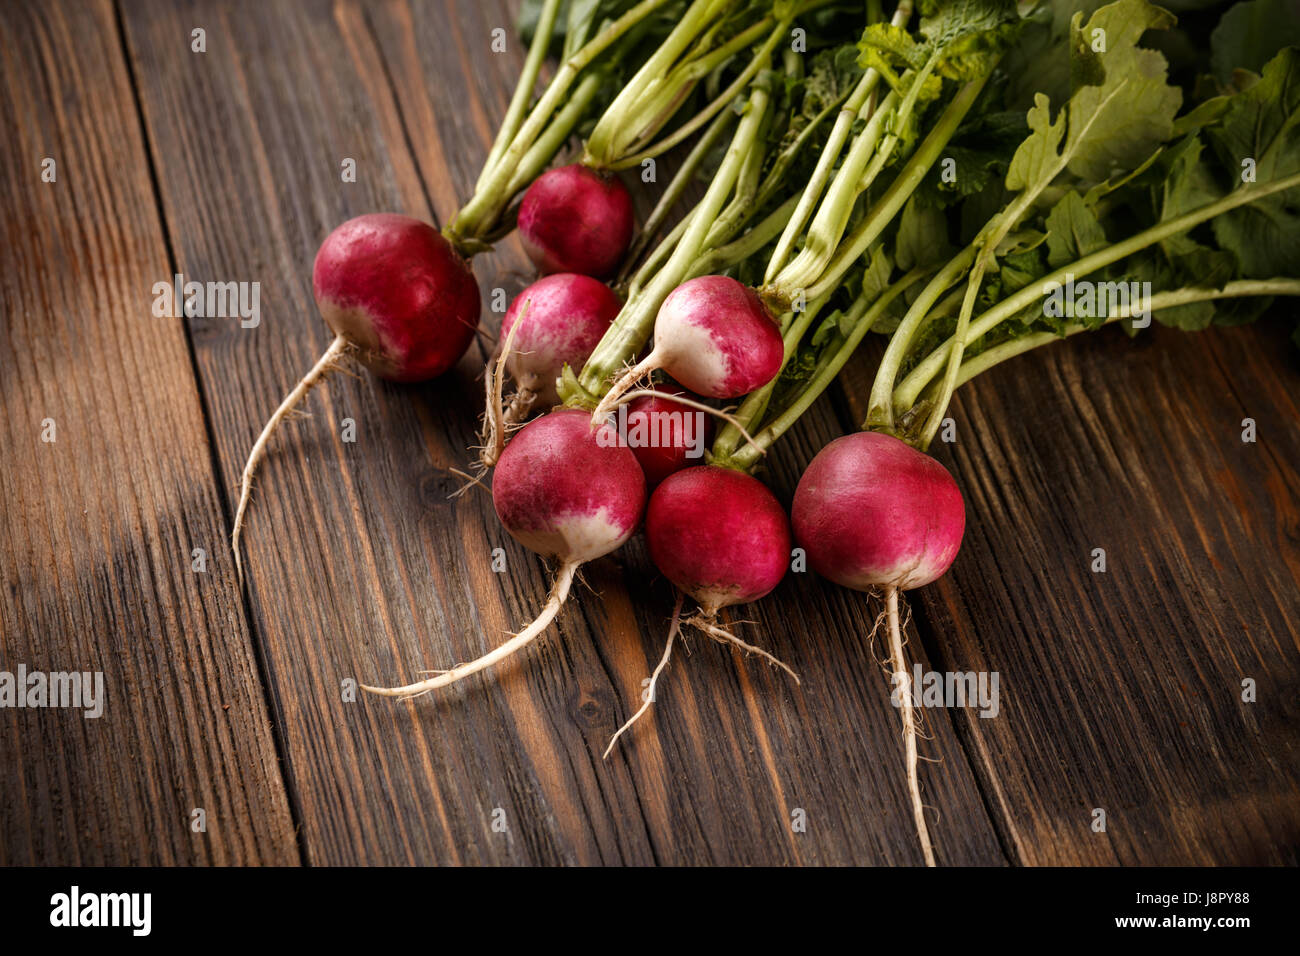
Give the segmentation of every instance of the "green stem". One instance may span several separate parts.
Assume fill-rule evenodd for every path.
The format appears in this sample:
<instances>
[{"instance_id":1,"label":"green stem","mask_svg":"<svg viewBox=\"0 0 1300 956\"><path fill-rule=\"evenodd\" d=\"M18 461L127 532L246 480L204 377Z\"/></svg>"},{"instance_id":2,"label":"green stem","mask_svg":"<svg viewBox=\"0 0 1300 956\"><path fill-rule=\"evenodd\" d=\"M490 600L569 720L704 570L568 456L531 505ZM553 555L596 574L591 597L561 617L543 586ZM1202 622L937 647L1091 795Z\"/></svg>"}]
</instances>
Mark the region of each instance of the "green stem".
<instances>
[{"instance_id":1,"label":"green stem","mask_svg":"<svg viewBox=\"0 0 1300 956\"><path fill-rule=\"evenodd\" d=\"M634 124L644 108L646 99L655 95L679 58L703 31L707 30L733 0L695 0L661 45L647 60L617 96L597 122L587 141L584 162L598 168L604 168L623 154L619 138Z\"/></svg>"},{"instance_id":2,"label":"green stem","mask_svg":"<svg viewBox=\"0 0 1300 956\"><path fill-rule=\"evenodd\" d=\"M687 188L693 180L700 165L735 116L731 111L723 111L716 116L708 129L696 142L671 180L643 225L628 253L619 281L625 281L628 272L639 259Z\"/></svg>"},{"instance_id":3,"label":"green stem","mask_svg":"<svg viewBox=\"0 0 1300 956\"><path fill-rule=\"evenodd\" d=\"M699 113L668 136L652 145L642 148L635 154L611 164L610 169L621 169L635 167L648 158L661 155L687 139L744 90L770 56L774 48L788 29L792 21L788 19L779 22L766 41L740 75Z\"/></svg>"},{"instance_id":4,"label":"green stem","mask_svg":"<svg viewBox=\"0 0 1300 956\"><path fill-rule=\"evenodd\" d=\"M597 71L585 75L574 90L568 102L520 161L503 195L511 198L537 178L564 144L600 89L604 80Z\"/></svg>"},{"instance_id":5,"label":"green stem","mask_svg":"<svg viewBox=\"0 0 1300 956\"><path fill-rule=\"evenodd\" d=\"M694 215L694 208L685 214L668 234L656 247L651 254L633 276L629 288L629 296L633 295L645 286L669 259L676 245L689 227Z\"/></svg>"},{"instance_id":6,"label":"green stem","mask_svg":"<svg viewBox=\"0 0 1300 956\"><path fill-rule=\"evenodd\" d=\"M764 285L771 285L777 275L786 264L797 240L813 212L855 121L868 118L873 108L872 95L881 78L879 72L869 68L864 73L837 117L811 178L801 194L799 203L781 237L765 272ZM910 18L912 10L911 0L902 0L897 8L891 24L901 28Z\"/></svg>"},{"instance_id":7,"label":"green stem","mask_svg":"<svg viewBox=\"0 0 1300 956\"><path fill-rule=\"evenodd\" d=\"M867 423L864 428L869 427L891 432L894 424L892 396L892 387L906 354L907 346L916 335L934 304L960 277L974 256L970 247L960 253L932 278L908 310L899 326L890 338L889 344L878 368L869 399Z\"/></svg>"},{"instance_id":8,"label":"green stem","mask_svg":"<svg viewBox=\"0 0 1300 956\"><path fill-rule=\"evenodd\" d=\"M613 376L618 373L628 359L638 354L651 334L655 316L664 299L681 281L699 255L706 237L756 141L768 110L770 95L763 86L755 86L728 150L705 195L691 215L689 224L667 261L647 285L629 300L586 362L579 377L579 383L588 394L600 396L606 392Z\"/></svg>"},{"instance_id":9,"label":"green stem","mask_svg":"<svg viewBox=\"0 0 1300 956\"><path fill-rule=\"evenodd\" d=\"M555 22L563 0L545 0L523 68L504 119L478 179L476 190L482 189L523 122L524 116L553 35Z\"/></svg>"},{"instance_id":10,"label":"green stem","mask_svg":"<svg viewBox=\"0 0 1300 956\"><path fill-rule=\"evenodd\" d=\"M494 221L508 205L512 196L502 196L523 157L542 133L547 123L566 98L570 87L581 72L613 43L669 0L643 0L563 62L505 151L499 158L489 176L482 178L472 198L462 209L446 230L453 240L477 237L491 231Z\"/></svg>"},{"instance_id":11,"label":"green stem","mask_svg":"<svg viewBox=\"0 0 1300 956\"><path fill-rule=\"evenodd\" d=\"M865 128L854 141L821 202L804 238L803 248L777 275L772 284L776 288L791 291L809 286L820 274L826 263L831 259L842 236L858 194L855 190L856 184L879 141L886 117L897 109L897 94L891 91L877 106Z\"/></svg>"},{"instance_id":12,"label":"green stem","mask_svg":"<svg viewBox=\"0 0 1300 956\"><path fill-rule=\"evenodd\" d=\"M949 365L942 388L917 445L922 450L926 450L939 429L956 385L965 346L971 317L989 261L989 251L990 247L986 246L984 252L979 255L968 281L950 351ZM991 243L996 237L989 237Z\"/></svg>"},{"instance_id":13,"label":"green stem","mask_svg":"<svg viewBox=\"0 0 1300 956\"><path fill-rule=\"evenodd\" d=\"M1151 312L1197 302L1226 298L1262 295L1287 295L1300 296L1300 280L1276 278L1264 280L1241 280L1227 283L1222 289L1189 288L1152 295L1146 305ZM1091 328L1078 322L1066 326L1062 333L1048 332L1031 333L989 348L963 362L957 381L958 387L1006 360L1037 348L1090 329ZM1132 317L1135 308L1131 306L1107 317L1105 325Z\"/></svg>"},{"instance_id":14,"label":"green stem","mask_svg":"<svg viewBox=\"0 0 1300 956\"><path fill-rule=\"evenodd\" d=\"M840 108L842 100L827 105L812 121L807 124L792 143L779 153L767 175L755 201L755 208L762 209L781 185L788 169L796 157L811 140L820 126L830 114Z\"/></svg>"},{"instance_id":15,"label":"green stem","mask_svg":"<svg viewBox=\"0 0 1300 956\"><path fill-rule=\"evenodd\" d=\"M739 34L718 50L678 66L662 83L656 96L642 101L639 126L627 130L618 143L616 154L605 157L601 167L610 170L619 170L637 166L646 159L659 155L686 138L671 136L653 146L646 145L679 110L701 80L708 76L710 72L737 52L752 44L755 38L769 29L771 19L766 19ZM689 122L700 121L691 127L692 133L729 102L729 98L716 98L699 114ZM765 47L751 62L752 70L745 70L750 80L764 56L770 56L770 47ZM744 83L735 90L744 89Z\"/></svg>"},{"instance_id":16,"label":"green stem","mask_svg":"<svg viewBox=\"0 0 1300 956\"><path fill-rule=\"evenodd\" d=\"M690 272L691 277L715 273L748 259L769 243L786 220L797 199L794 195L741 237L725 245L713 247L710 252L700 258Z\"/></svg>"},{"instance_id":17,"label":"green stem","mask_svg":"<svg viewBox=\"0 0 1300 956\"><path fill-rule=\"evenodd\" d=\"M1223 213L1278 192L1300 186L1300 172L1274 182L1241 186L1221 199L1154 226L1059 269L1013 294L972 321L968 333L969 340L976 340L1045 294L1044 288L1053 284L1061 285L1068 276L1083 277L1160 241L1188 230ZM871 406L873 416L881 406L890 412L883 419L892 425L893 407L907 408L912 405L921 391L942 368L950 347L950 342L945 342L916 366L894 393L893 376L887 382L888 392L882 393L873 386ZM877 387L883 382L884 364L876 378ZM868 426L875 421L869 416ZM896 343L891 339L891 351Z\"/></svg>"},{"instance_id":18,"label":"green stem","mask_svg":"<svg viewBox=\"0 0 1300 956\"><path fill-rule=\"evenodd\" d=\"M987 75L968 82L954 97L923 141L870 212L848 237L842 241L833 258L818 280L807 289L807 296L815 298L838 286L870 246L891 222L920 184L938 158L976 100L987 79Z\"/></svg>"}]
</instances>

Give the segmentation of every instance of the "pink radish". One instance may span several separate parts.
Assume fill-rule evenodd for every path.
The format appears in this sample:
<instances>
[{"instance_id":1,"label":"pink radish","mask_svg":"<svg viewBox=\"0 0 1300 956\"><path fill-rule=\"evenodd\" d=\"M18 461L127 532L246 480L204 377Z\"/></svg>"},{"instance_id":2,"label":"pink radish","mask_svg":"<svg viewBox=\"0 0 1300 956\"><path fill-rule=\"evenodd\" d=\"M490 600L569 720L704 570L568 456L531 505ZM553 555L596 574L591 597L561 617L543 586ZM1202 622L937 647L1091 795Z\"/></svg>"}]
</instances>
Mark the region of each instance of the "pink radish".
<instances>
[{"instance_id":1,"label":"pink radish","mask_svg":"<svg viewBox=\"0 0 1300 956\"><path fill-rule=\"evenodd\" d=\"M536 179L524 194L518 213L518 229L527 254L542 273L571 272L596 277L608 276L617 268L630 244L634 227L633 203L629 192L618 179L580 164L573 164L550 170Z\"/></svg>"},{"instance_id":2,"label":"pink radish","mask_svg":"<svg viewBox=\"0 0 1300 956\"><path fill-rule=\"evenodd\" d=\"M628 439L628 444L641 466L649 487L654 488L669 476L687 467L705 464L704 450L711 438L713 418L669 398L653 394L635 397L628 402L620 424ZM669 384L654 389L667 395L681 395L694 401L697 397ZM648 440L631 440L638 436L648 436Z\"/></svg>"},{"instance_id":3,"label":"pink radish","mask_svg":"<svg viewBox=\"0 0 1300 956\"><path fill-rule=\"evenodd\" d=\"M784 576L790 560L791 545L790 523L783 508L768 488L749 474L715 466L686 469L667 478L652 494L646 513L646 538L652 562L671 582L698 602L706 615L712 617L722 608L759 599L774 589Z\"/></svg>"},{"instance_id":4,"label":"pink radish","mask_svg":"<svg viewBox=\"0 0 1300 956\"><path fill-rule=\"evenodd\" d=\"M557 404L556 382L566 364L575 371L579 370L620 310L622 303L609 288L596 279L574 273L559 273L539 279L517 295L506 314L499 334L504 342L518 323L511 349L506 358L506 367L519 390L511 407L520 406L520 411L506 420L520 421L534 403L550 406Z\"/></svg>"},{"instance_id":5,"label":"pink radish","mask_svg":"<svg viewBox=\"0 0 1300 956\"><path fill-rule=\"evenodd\" d=\"M577 567L619 548L636 530L645 507L645 481L633 453L621 445L609 425L593 430L588 413L582 410L559 410L537 418L522 428L502 454L493 476L493 497L498 517L512 537L542 557L556 560L560 565L545 608L535 620L503 645L474 661L445 671L430 679L397 688L364 688L385 696L411 697L440 688L502 661L531 642L546 629L566 601Z\"/></svg>"},{"instance_id":6,"label":"pink radish","mask_svg":"<svg viewBox=\"0 0 1300 956\"><path fill-rule=\"evenodd\" d=\"M250 497L252 479L275 429L313 387L351 355L380 377L398 382L415 382L438 376L454 366L475 336L480 306L479 292L468 264L436 229L414 218L393 214L367 214L346 221L328 235L318 251L313 270L313 289L320 313L336 335L326 352L290 392L260 433L244 468L232 539L236 567L243 578L239 539Z\"/></svg>"},{"instance_id":7,"label":"pink radish","mask_svg":"<svg viewBox=\"0 0 1300 956\"><path fill-rule=\"evenodd\" d=\"M710 465L682 470L666 478L652 494L646 510L645 533L650 555L657 568L679 589L700 604L701 612L681 622L679 600L662 658L650 678L651 691L668 661L680 626L691 625L717 641L760 656L789 673L798 684L798 675L773 655L743 641L715 621L721 608L757 600L772 591L784 576L791 554L790 524L783 508L766 486L746 473ZM653 695L614 734L605 752L607 757L620 736L647 711Z\"/></svg>"},{"instance_id":8,"label":"pink radish","mask_svg":"<svg viewBox=\"0 0 1300 956\"><path fill-rule=\"evenodd\" d=\"M617 404L622 395L639 379L660 368L688 389L706 397L726 399L741 396L767 384L779 373L785 355L780 328L755 291L728 276L708 275L689 280L676 287L665 299L655 318L653 347L646 357L614 383L598 406L592 418L602 420Z\"/></svg>"},{"instance_id":9,"label":"pink radish","mask_svg":"<svg viewBox=\"0 0 1300 956\"><path fill-rule=\"evenodd\" d=\"M903 650L899 609L899 591L927 585L943 575L956 557L963 537L965 518L963 499L951 475L937 461L892 436L862 431L830 442L811 462L801 478L794 497L792 515L795 539L805 550L810 566L829 579L854 590L884 589L889 630L891 666L904 729L906 766L915 822L927 865L936 865L921 800L917 764L917 731L911 680Z\"/></svg>"},{"instance_id":10,"label":"pink radish","mask_svg":"<svg viewBox=\"0 0 1300 956\"><path fill-rule=\"evenodd\" d=\"M930 584L944 574L959 552L965 520L963 498L949 472L935 460L894 437L874 432L857 432L832 441L813 459L801 478L793 501L792 518L796 537L814 570L836 583L859 591L878 587L908 590Z\"/></svg>"}]
</instances>

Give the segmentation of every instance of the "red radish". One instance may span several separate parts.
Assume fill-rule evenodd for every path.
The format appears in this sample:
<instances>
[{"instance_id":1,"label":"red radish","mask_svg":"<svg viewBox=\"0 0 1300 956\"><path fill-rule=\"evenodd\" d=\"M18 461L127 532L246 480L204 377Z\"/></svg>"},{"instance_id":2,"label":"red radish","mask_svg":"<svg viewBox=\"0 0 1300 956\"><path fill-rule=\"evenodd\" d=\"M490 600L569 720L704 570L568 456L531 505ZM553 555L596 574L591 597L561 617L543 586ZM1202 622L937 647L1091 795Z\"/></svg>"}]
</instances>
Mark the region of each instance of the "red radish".
<instances>
[{"instance_id":1,"label":"red radish","mask_svg":"<svg viewBox=\"0 0 1300 956\"><path fill-rule=\"evenodd\" d=\"M832 441L813 459L801 478L793 501L792 516L796 539L805 550L810 565L823 576L839 584L859 591L884 586L907 590L927 585L943 575L956 557L963 535L965 519L963 498L949 472L934 459L891 436L873 432L857 432Z\"/></svg>"},{"instance_id":2,"label":"red radish","mask_svg":"<svg viewBox=\"0 0 1300 956\"><path fill-rule=\"evenodd\" d=\"M513 404L523 403L523 413L535 402L547 406L558 404L556 383L565 365L578 371L621 309L622 302L608 287L594 278L574 273L560 273L545 277L533 283L516 296L502 322L500 336L504 342L518 321L519 326L505 365L520 391Z\"/></svg>"},{"instance_id":3,"label":"red radish","mask_svg":"<svg viewBox=\"0 0 1300 956\"><path fill-rule=\"evenodd\" d=\"M395 382L419 382L438 376L454 366L472 342L479 319L480 294L469 265L433 227L417 219L395 214L368 214L344 222L328 235L316 255L313 270L313 292L323 318L334 332L354 344L358 360L378 376Z\"/></svg>"},{"instance_id":4,"label":"red radish","mask_svg":"<svg viewBox=\"0 0 1300 956\"><path fill-rule=\"evenodd\" d=\"M243 578L239 539L251 492L251 481L273 432L306 394L351 355L380 377L399 382L417 382L443 374L459 360L474 337L480 306L479 292L469 266L442 235L423 221L396 214L366 214L344 222L328 235L318 251L313 270L313 288L319 310L336 337L315 366L292 389L260 433L244 468L232 539L237 570Z\"/></svg>"},{"instance_id":5,"label":"red radish","mask_svg":"<svg viewBox=\"0 0 1300 956\"><path fill-rule=\"evenodd\" d=\"M760 599L774 589L784 576L791 554L790 524L782 506L764 484L743 472L711 465L682 470L666 478L652 494L646 510L645 534L653 564L681 591L691 596L701 606L701 612L684 621L680 621L681 600L675 609L663 656L650 678L651 696L614 734L605 752L606 758L621 735L647 711L658 678L667 664L680 626L693 625L713 639L759 655L789 673L798 684L798 675L773 655L743 641L715 622L719 609Z\"/></svg>"},{"instance_id":6,"label":"red radish","mask_svg":"<svg viewBox=\"0 0 1300 956\"><path fill-rule=\"evenodd\" d=\"M575 572L581 564L612 552L630 538L640 522L645 504L645 482L638 463L609 426L593 429L587 411L559 410L537 418L521 429L502 454L493 477L493 497L498 517L514 539L543 557L558 560L559 568L545 608L533 622L501 646L474 661L445 671L430 679L397 688L364 688L385 696L411 697L442 687L491 666L523 648L547 628L566 600Z\"/></svg>"},{"instance_id":7,"label":"red radish","mask_svg":"<svg viewBox=\"0 0 1300 956\"><path fill-rule=\"evenodd\" d=\"M618 267L630 244L634 227L633 204L629 192L618 179L580 164L572 164L548 171L536 179L524 194L518 213L518 229L527 254L542 273L573 272L595 277L608 276Z\"/></svg>"},{"instance_id":8,"label":"red radish","mask_svg":"<svg viewBox=\"0 0 1300 956\"><path fill-rule=\"evenodd\" d=\"M704 452L712 433L712 418L697 410L656 394L634 397L620 410L619 427L645 475L649 487L655 487L670 475L690 466L705 464ZM660 386L656 391L698 400L695 396L670 386Z\"/></svg>"},{"instance_id":9,"label":"red radish","mask_svg":"<svg viewBox=\"0 0 1300 956\"><path fill-rule=\"evenodd\" d=\"M943 575L956 557L963 537L965 519L963 499L952 477L942 465L898 439L880 433L860 432L833 441L814 458L800 479L791 509L795 536L813 568L832 581L857 590L884 589L890 639L890 666L904 729L906 766L915 822L927 865L936 865L920 794L917 764L917 730L911 681L903 650L899 609L899 591L929 584Z\"/></svg>"},{"instance_id":10,"label":"red radish","mask_svg":"<svg viewBox=\"0 0 1300 956\"><path fill-rule=\"evenodd\" d=\"M592 417L601 421L634 383L655 369L662 369L688 389L711 398L735 398L768 384L779 372L785 356L781 330L755 291L729 276L705 275L680 284L666 297L655 318L654 344L649 354L611 386Z\"/></svg>"},{"instance_id":11,"label":"red radish","mask_svg":"<svg viewBox=\"0 0 1300 956\"><path fill-rule=\"evenodd\" d=\"M755 601L773 590L784 576L791 557L790 523L783 508L768 488L749 474L712 465L684 470L667 478L654 492L647 508L645 533L650 555L657 568L675 585L696 600L710 618L723 607Z\"/></svg>"}]
</instances>

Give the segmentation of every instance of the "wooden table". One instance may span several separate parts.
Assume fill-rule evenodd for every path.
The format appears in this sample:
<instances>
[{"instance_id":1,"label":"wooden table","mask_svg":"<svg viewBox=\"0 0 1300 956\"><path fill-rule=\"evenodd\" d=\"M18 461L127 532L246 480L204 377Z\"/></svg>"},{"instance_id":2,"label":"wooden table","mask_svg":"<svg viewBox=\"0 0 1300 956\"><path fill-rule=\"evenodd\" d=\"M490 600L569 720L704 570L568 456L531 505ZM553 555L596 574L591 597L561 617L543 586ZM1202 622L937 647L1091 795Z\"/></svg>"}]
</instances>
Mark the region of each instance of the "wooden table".
<instances>
[{"instance_id":1,"label":"wooden table","mask_svg":"<svg viewBox=\"0 0 1300 956\"><path fill-rule=\"evenodd\" d=\"M548 586L543 564L503 534L483 493L449 501L473 440L486 343L439 381L413 388L339 376L309 400L312 417L282 431L262 471L247 536L248 589L238 588L226 542L237 475L262 422L329 340L310 297L314 249L336 223L367 210L394 210L444 223L470 191L523 56L511 29L507 53L490 53L491 29L510 26L511 2L55 0L0 5L3 86L0 392L0 670L102 670L109 700L98 720L74 710L0 709L0 863L100 864L558 863L916 864L895 711L869 635L879 607L808 574L791 574L772 597L744 611L744 631L804 675L802 688L770 668L698 639L670 665L653 712L606 761L600 755L661 652L673 598L638 541L595 565L547 638L511 666L418 702L344 698L345 681L406 679L414 670L472 658L533 615ZM922 781L942 864L1296 864L1300 845L1300 736L1297 732L1300 434L1295 353L1284 307L1254 329L1084 336L998 368L956 401L957 441L937 449L964 489L970 515L964 550L948 577L911 597L910 653L928 670L998 672L1001 713L985 720L972 709L928 710ZM854 425L876 353L866 355L774 453L766 478L787 502L800 469L826 441ZM262 323L153 317L153 286L179 272L191 280L260 282ZM513 239L474 263L482 289L519 290L530 272ZM507 572L492 572L492 549L504 548ZM356 421L356 442L341 440L342 419Z\"/></svg>"}]
</instances>

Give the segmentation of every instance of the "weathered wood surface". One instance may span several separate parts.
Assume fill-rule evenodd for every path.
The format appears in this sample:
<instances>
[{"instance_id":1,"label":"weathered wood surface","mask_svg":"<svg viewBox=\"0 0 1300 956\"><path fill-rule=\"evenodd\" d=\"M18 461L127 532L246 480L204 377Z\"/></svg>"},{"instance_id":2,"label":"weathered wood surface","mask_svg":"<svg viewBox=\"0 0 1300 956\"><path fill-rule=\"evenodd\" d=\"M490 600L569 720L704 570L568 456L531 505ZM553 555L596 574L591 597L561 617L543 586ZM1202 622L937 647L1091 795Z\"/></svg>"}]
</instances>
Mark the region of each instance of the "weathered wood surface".
<instances>
[{"instance_id":1,"label":"weathered wood surface","mask_svg":"<svg viewBox=\"0 0 1300 956\"><path fill-rule=\"evenodd\" d=\"M27 61L6 60L6 107L24 131L52 123L68 89L89 78L106 126L74 141L102 185L86 199L48 207L37 187L7 175L6 238L27 227L9 208L39 210L54 248L86 232L78 257L114 298L69 271L38 273L11 240L5 251L4 440L23 464L7 471L1 649L107 643L126 672L152 675L201 647L214 678L178 668L167 676L185 691L235 683L233 707L206 714L207 699L135 714L135 737L99 748L167 755L133 767L116 832L135 833L187 801L191 778L237 781L248 816L236 831L190 844L188 831L90 850L70 833L70 801L98 779L63 755L86 745L46 746L7 714L0 722L23 747L22 780L0 779L5 861L276 861L295 858L285 795L308 863L916 863L894 707L867 641L878 609L807 574L790 576L743 630L801 672L804 684L699 639L669 667L653 712L605 762L599 757L662 651L672 599L638 542L584 570L586 582L542 643L499 672L416 702L342 699L345 679L390 680L476 656L533 615L546 594L546 569L500 530L484 493L449 501L474 433L487 340L442 380L415 388L338 375L308 400L312 415L282 430L260 475L247 534L248 599L239 603L224 537L235 480L262 421L329 342L311 299L310 266L318 241L343 218L382 208L445 222L470 192L523 55L489 53L491 29L509 26L514 3L134 1L85 13L5 14L5 28ZM1131 342L1104 334L998 368L958 400L959 442L938 452L965 489L971 514L966 548L949 578L912 598L922 628L910 630L910 650L925 667L1000 672L1002 714L930 711L922 777L942 863L1294 862L1300 821L1295 723L1297 531L1295 367L1275 327ZM165 327L137 345L135 299L175 269L188 278L261 282L261 325L201 318ZM815 450L855 421L866 360L778 448L766 476L784 499ZM91 413L103 463L83 449L59 472L41 471L34 401L70 401ZM482 289L518 290L529 268L512 239L473 264ZM45 22L90 17L99 51L74 67L56 57ZM206 577L158 554L200 534L214 542ZM78 576L61 570L85 544L132 533ZM7 142L8 170L29 169L42 143ZM57 94L39 84L55 62L73 75ZM53 603L69 622L53 628L30 609ZM1240 418L1257 419L1260 442L1240 443ZM1242 677L1258 680L1258 703L1239 703ZM283 763L278 771L266 729L268 701ZM1090 572L1091 548L1107 549L1108 573ZM1091 832L1093 807L1107 809L1107 834ZM207 52L190 51L193 28L206 30ZM357 182L340 180L343 159L357 160ZM505 549L507 573L490 571L496 547ZM341 440L342 419L356 421L356 443Z\"/></svg>"},{"instance_id":2,"label":"weathered wood surface","mask_svg":"<svg viewBox=\"0 0 1300 956\"><path fill-rule=\"evenodd\" d=\"M5 223L0 252L0 502L0 671L103 672L103 715L89 719L78 709L0 709L0 863L155 863L286 864L300 859L242 598L222 557L226 527L183 325L178 319L152 317L153 284L173 275L112 5L98 3L4 4L0 9L0 47L5 51L0 99L0 199ZM208 571L191 571L196 547L208 553ZM54 182L42 182L42 160L53 158ZM195 808L205 811L205 833L191 828Z\"/></svg>"}]
</instances>

